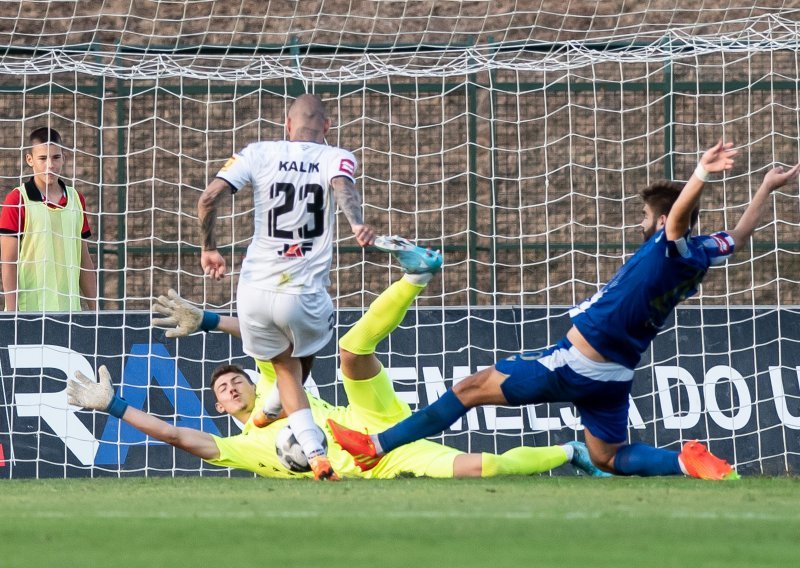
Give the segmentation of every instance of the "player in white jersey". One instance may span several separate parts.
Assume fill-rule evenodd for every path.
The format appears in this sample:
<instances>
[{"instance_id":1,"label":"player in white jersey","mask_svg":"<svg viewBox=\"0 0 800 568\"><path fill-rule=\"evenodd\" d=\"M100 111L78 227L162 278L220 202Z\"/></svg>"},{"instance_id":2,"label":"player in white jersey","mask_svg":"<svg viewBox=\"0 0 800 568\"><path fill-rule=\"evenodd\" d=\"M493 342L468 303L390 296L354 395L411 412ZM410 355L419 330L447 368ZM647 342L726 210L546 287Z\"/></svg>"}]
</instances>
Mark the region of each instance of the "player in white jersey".
<instances>
[{"instance_id":1,"label":"player in white jersey","mask_svg":"<svg viewBox=\"0 0 800 568\"><path fill-rule=\"evenodd\" d=\"M309 373L315 355L331 339L334 321L333 305L327 290L333 251L332 242L335 201L345 214L358 244L364 246L374 244L374 230L363 222L360 195L355 187L356 160L352 153L340 148L324 145L324 138L331 125L322 101L312 94L299 96L289 109L286 121L287 141L253 142L231 158L203 192L198 204L202 235L201 265L206 275L220 280L226 273L225 260L217 250L214 229L219 201L226 191L235 192L250 184L254 193L255 231L242 266L237 292L237 304L244 350L262 366L270 361L276 370L279 399L275 392L266 405L276 411L282 404L291 427L309 459L317 479L337 479L322 445L323 432L314 424L308 400L302 386Z\"/></svg>"}]
</instances>

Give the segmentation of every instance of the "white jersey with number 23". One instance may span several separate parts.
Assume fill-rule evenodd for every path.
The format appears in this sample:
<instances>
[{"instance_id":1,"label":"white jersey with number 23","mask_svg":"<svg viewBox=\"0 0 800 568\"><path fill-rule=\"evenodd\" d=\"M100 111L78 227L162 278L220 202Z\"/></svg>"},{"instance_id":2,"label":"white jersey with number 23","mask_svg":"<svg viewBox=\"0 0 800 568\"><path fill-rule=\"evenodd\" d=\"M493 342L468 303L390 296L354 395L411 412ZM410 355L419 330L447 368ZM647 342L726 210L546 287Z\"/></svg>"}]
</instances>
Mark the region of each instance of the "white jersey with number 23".
<instances>
[{"instance_id":1,"label":"white jersey with number 23","mask_svg":"<svg viewBox=\"0 0 800 568\"><path fill-rule=\"evenodd\" d=\"M352 153L340 148L311 142L287 141L264 141L250 144L227 161L217 176L230 184L234 192L249 184L253 187L255 216L254 235L242 266L241 278L257 288L296 294L326 289L330 284L329 272L332 260L332 243L334 207L330 183L333 178L343 176L354 181L357 163Z\"/></svg>"}]
</instances>

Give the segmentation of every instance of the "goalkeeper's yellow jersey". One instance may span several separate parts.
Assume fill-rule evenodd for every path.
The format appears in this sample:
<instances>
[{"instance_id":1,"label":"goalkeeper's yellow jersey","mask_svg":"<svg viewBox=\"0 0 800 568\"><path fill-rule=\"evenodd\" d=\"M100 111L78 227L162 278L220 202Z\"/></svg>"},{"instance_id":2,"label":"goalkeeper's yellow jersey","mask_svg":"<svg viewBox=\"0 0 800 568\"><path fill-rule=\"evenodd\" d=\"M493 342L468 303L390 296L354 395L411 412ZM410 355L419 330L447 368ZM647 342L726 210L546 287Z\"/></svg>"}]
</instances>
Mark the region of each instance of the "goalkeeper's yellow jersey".
<instances>
[{"instance_id":1,"label":"goalkeeper's yellow jersey","mask_svg":"<svg viewBox=\"0 0 800 568\"><path fill-rule=\"evenodd\" d=\"M435 477L453 477L453 459L462 452L424 439L389 452L372 471L363 472L356 466L351 455L342 449L332 438L325 422L329 417L348 427L361 430L365 428L364 414L370 410L354 405L346 407L331 405L308 393L308 397L315 423L321 427L326 436L328 444L328 456L335 471L342 477L391 478L401 474ZM312 472L293 472L284 467L279 460L275 448L276 438L281 429L288 425L287 419L280 419L263 428L255 427L249 419L240 434L224 438L213 436L221 455L217 459L207 460L211 464L250 471L264 477L283 478L303 478L313 477ZM384 398L393 397L390 402L403 409L404 416L410 413L407 406L397 399L384 369L379 375L368 381L352 381L345 379L345 387L352 401L359 395L351 396L350 388L369 387L372 394L377 390L385 392ZM256 386L256 408L260 408L268 390L273 383L267 380L260 380ZM398 416L388 417L384 427L390 426L398 421ZM371 432L374 431L375 415L367 417Z\"/></svg>"}]
</instances>

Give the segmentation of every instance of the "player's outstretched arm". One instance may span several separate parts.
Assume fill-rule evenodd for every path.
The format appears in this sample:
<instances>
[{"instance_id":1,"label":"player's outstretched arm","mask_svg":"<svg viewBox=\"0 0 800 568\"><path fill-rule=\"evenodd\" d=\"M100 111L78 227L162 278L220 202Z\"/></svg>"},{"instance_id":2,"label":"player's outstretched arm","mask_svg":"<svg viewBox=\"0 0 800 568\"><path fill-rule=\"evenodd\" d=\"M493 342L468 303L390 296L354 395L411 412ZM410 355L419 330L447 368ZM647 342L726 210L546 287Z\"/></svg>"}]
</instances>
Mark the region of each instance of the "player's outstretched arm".
<instances>
[{"instance_id":1,"label":"player's outstretched arm","mask_svg":"<svg viewBox=\"0 0 800 568\"><path fill-rule=\"evenodd\" d=\"M676 240L682 237L690 227L692 213L699 201L705 181L710 174L723 172L732 168L734 163L733 159L739 152L733 148L733 143L720 141L703 154L697 167L672 207L668 216L665 228L666 237L670 240Z\"/></svg>"},{"instance_id":2,"label":"player's outstretched arm","mask_svg":"<svg viewBox=\"0 0 800 568\"><path fill-rule=\"evenodd\" d=\"M742 245L750 238L766 212L769 204L769 197L772 192L797 178L800 171L800 163L788 169L778 166L767 172L761 184L754 195L752 200L734 229L727 231L734 240L736 246L735 250L741 250Z\"/></svg>"},{"instance_id":3,"label":"player's outstretched arm","mask_svg":"<svg viewBox=\"0 0 800 568\"><path fill-rule=\"evenodd\" d=\"M357 191L352 180L343 176L337 176L331 182L335 200L338 205L342 210L349 223L358 244L363 247L374 244L376 233L372 227L364 223L363 218L361 194Z\"/></svg>"},{"instance_id":4,"label":"player's outstretched arm","mask_svg":"<svg viewBox=\"0 0 800 568\"><path fill-rule=\"evenodd\" d=\"M170 338L187 336L199 330L208 331L221 331L237 337L241 336L238 318L231 316L222 316L215 313L203 310L193 305L184 299L174 290L170 289L166 296L160 295L152 305L152 311L165 317L152 319L152 324L157 327L166 328L165 335Z\"/></svg>"},{"instance_id":5,"label":"player's outstretched arm","mask_svg":"<svg viewBox=\"0 0 800 568\"><path fill-rule=\"evenodd\" d=\"M76 370L74 380L68 382L67 389L68 402L73 405L106 412L128 423L138 430L149 436L186 451L202 459L215 459L219 457L219 451L212 435L192 429L174 426L156 417L129 406L124 400L116 395L112 386L109 372L105 366L101 366L98 371L99 382L95 382Z\"/></svg>"}]
</instances>

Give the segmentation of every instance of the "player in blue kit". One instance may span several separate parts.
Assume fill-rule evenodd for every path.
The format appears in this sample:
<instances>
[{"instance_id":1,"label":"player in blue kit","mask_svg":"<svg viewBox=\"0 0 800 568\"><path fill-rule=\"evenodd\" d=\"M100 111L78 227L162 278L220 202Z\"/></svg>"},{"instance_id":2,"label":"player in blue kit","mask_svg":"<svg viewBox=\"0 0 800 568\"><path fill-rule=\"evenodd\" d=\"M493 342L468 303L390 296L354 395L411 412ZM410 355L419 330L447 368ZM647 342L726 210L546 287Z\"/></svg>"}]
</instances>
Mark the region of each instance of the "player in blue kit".
<instances>
[{"instance_id":1,"label":"player in blue kit","mask_svg":"<svg viewBox=\"0 0 800 568\"><path fill-rule=\"evenodd\" d=\"M543 352L516 354L462 380L437 401L380 434L364 434L329 421L335 439L356 458L362 468L372 468L385 453L410 442L439 433L476 406L487 404L516 405L556 402L572 402L580 412L592 461L601 469L623 475L655 476L684 474L705 479L735 479L739 476L727 462L712 455L703 444L691 440L678 452L627 441L629 399L635 366L676 305L695 293L710 266L721 264L749 239L766 209L771 192L797 177L800 164L786 170L780 166L769 170L735 229L706 236L690 236L703 186L709 175L732 169L736 152L732 144L721 141L704 153L697 168L685 186L667 181L653 184L640 193L644 201L642 229L646 242L599 292L570 311L573 325L564 339Z\"/></svg>"}]
</instances>

